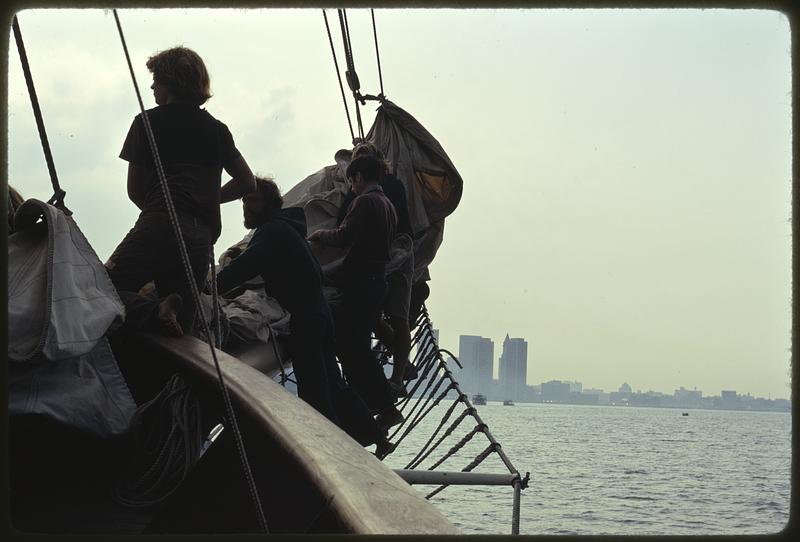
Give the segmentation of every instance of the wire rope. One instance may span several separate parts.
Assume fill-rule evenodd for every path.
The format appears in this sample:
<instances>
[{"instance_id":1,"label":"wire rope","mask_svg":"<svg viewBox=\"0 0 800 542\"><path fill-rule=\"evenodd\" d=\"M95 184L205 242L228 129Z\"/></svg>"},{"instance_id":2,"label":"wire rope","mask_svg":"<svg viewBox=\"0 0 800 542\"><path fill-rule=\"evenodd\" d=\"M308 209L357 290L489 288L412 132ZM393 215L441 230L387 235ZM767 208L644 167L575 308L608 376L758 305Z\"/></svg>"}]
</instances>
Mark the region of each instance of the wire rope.
<instances>
[{"instance_id":1,"label":"wire rope","mask_svg":"<svg viewBox=\"0 0 800 542\"><path fill-rule=\"evenodd\" d=\"M201 306L199 291L189 263L187 250L183 238L163 168L147 113L144 106L117 11L113 8L113 13L138 101L144 125L151 151L153 155L161 187L172 226L179 248L180 255L196 306ZM227 415L232 427L245 478L255 507L260 527L265 534L269 532L267 523L243 443L237 420L215 349L209 339L209 345ZM205 318L201 319L206 337L211 337L208 323Z\"/></svg>"},{"instance_id":2,"label":"wire rope","mask_svg":"<svg viewBox=\"0 0 800 542\"><path fill-rule=\"evenodd\" d=\"M66 193L61 187L58 178L38 98L36 92L17 16L13 16L12 23L13 31L34 115L50 178L54 194L48 202L60 209L68 216L73 213L65 206L64 200Z\"/></svg>"}]
</instances>

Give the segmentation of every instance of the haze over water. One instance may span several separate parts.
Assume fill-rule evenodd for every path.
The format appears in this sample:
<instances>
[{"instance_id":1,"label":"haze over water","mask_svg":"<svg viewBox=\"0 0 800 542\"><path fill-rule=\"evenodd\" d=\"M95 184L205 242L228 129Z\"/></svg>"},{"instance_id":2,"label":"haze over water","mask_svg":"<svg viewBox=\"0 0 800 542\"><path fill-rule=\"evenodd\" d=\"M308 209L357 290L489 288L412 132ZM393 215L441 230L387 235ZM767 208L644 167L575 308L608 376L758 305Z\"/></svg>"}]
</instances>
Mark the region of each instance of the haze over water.
<instances>
[{"instance_id":1,"label":"haze over water","mask_svg":"<svg viewBox=\"0 0 800 542\"><path fill-rule=\"evenodd\" d=\"M491 402L477 410L518 470L531 473L530 486L522 492L520 534L704 535L766 534L780 532L789 520L791 449L791 417L789 413L694 410L684 417L680 410L636 407L604 407L544 404L518 404L512 408ZM510 534L513 491L510 487L450 486L431 500L466 534ZM403 468L425 441L450 403L445 400L386 462L393 468ZM488 442L476 437L469 445L437 470L460 471ZM474 472L507 472L494 454ZM421 466L426 469L442 453L435 454ZM436 486L414 486L424 495ZM456 441L471 427L466 421ZM446 441L441 450L445 451L454 443Z\"/></svg>"}]
</instances>

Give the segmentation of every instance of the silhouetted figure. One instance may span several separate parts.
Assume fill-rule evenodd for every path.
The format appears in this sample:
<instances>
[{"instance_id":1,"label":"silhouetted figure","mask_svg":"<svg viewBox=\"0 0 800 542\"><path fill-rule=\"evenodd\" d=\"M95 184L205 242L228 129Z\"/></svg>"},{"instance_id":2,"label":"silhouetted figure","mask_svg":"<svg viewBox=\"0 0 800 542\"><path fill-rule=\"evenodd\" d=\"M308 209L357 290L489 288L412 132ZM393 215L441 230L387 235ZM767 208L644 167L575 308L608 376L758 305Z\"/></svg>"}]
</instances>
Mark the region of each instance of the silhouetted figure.
<instances>
[{"instance_id":1,"label":"silhouetted figure","mask_svg":"<svg viewBox=\"0 0 800 542\"><path fill-rule=\"evenodd\" d=\"M202 289L210 260L210 249L221 232L220 204L240 198L254 189L253 174L235 144L227 126L199 107L211 97L209 76L200 55L185 47L175 47L158 53L148 59L146 65L153 75L152 88L157 106L147 113L177 215L195 281ZM195 307L164 197L143 120L140 113L132 123L119 157L129 162L127 188L129 198L141 211L137 221L106 263L111 278L126 306L126 328L143 328L155 322L166 334L179 336L193 328ZM137 292L150 281L154 282L158 295L166 299L156 310L152 302L138 298ZM233 177L220 188L222 169Z\"/></svg>"},{"instance_id":2,"label":"silhouetted figure","mask_svg":"<svg viewBox=\"0 0 800 542\"><path fill-rule=\"evenodd\" d=\"M337 352L347 381L362 397L372 411L378 415L378 424L387 428L400 422L404 419L394 406L393 396L381 367L371 348L371 335L386 296L385 266L389 259L391 243L397 227L396 212L379 185L382 163L372 156L362 156L352 161L346 173L351 180L356 196L339 228L315 231L309 237L310 241L338 247L350 247L341 267L341 302L335 312Z\"/></svg>"},{"instance_id":3,"label":"silhouetted figure","mask_svg":"<svg viewBox=\"0 0 800 542\"><path fill-rule=\"evenodd\" d=\"M332 316L322 292L322 271L305 239L306 231L305 217L302 208L281 209L283 201L277 186L272 180L256 178L257 190L243 199L244 225L255 231L246 249L221 270L217 278L219 292L228 292L259 274L263 280L266 293L277 300L290 314L290 349L299 396L365 446L374 443L379 444L375 454L381 457L391 448L363 400L342 380L335 357L335 343Z\"/></svg>"},{"instance_id":4,"label":"silhouetted figure","mask_svg":"<svg viewBox=\"0 0 800 542\"><path fill-rule=\"evenodd\" d=\"M398 224L396 234L393 240L393 249L397 246L410 247L399 267L387 275L387 294L383 309L384 318L380 317L376 320L375 334L391 351L393 359L392 373L389 379L390 388L397 397L404 397L407 393L403 384L406 369L409 365L409 356L411 345L409 314L412 281L414 266L413 242L405 188L402 182L390 171L390 167L382 151L369 141L358 145L353 150L352 158L369 155L381 161L383 167L380 179L380 185L386 196L392 204L398 217ZM352 190L348 196L354 197Z\"/></svg>"}]
</instances>

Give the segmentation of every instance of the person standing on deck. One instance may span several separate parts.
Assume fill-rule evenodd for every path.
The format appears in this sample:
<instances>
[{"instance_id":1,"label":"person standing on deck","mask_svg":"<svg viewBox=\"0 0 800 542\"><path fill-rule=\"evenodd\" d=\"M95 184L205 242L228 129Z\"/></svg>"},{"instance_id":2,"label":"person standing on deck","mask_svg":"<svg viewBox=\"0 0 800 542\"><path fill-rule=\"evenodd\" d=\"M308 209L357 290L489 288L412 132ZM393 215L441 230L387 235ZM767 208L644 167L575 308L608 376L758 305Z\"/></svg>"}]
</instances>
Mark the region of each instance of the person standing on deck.
<instances>
[{"instance_id":1,"label":"person standing on deck","mask_svg":"<svg viewBox=\"0 0 800 542\"><path fill-rule=\"evenodd\" d=\"M381 367L371 348L371 335L385 299L387 290L385 268L389 258L391 245L397 226L397 214L379 184L382 167L381 161L372 156L361 156L351 162L346 171L356 196L339 228L317 230L308 237L309 241L337 247L350 247L341 267L341 281L342 301L335 314L337 352L346 378L376 415L380 426L387 428L402 422L403 416L395 407L390 387Z\"/></svg>"},{"instance_id":2,"label":"person standing on deck","mask_svg":"<svg viewBox=\"0 0 800 542\"><path fill-rule=\"evenodd\" d=\"M218 291L224 294L260 274L267 295L275 298L290 314L290 350L300 398L338 425L362 445L377 444L376 455L382 459L391 447L364 402L343 380L335 359L335 340L331 313L322 292L322 271L306 240L306 227L304 211L299 207L282 209L283 201L278 187L272 180L256 177L257 190L243 198L244 226L255 230L245 250L220 271L217 277Z\"/></svg>"},{"instance_id":3,"label":"person standing on deck","mask_svg":"<svg viewBox=\"0 0 800 542\"><path fill-rule=\"evenodd\" d=\"M404 245L412 247L398 267L387 275L387 294L382 313L388 320L388 324L383 316L379 316L375 325L375 335L391 351L393 359L392 373L389 379L389 385L395 395L403 398L407 393L403 383L408 377L406 369L410 366L409 356L411 345L410 321L409 316L414 265L413 242L405 188L401 181L390 171L390 166L381 150L371 142L363 142L354 147L352 154L352 160L367 154L380 160L383 166L379 184L396 211L398 220L396 234L392 244L392 254L395 255L395 248ZM351 188L343 202L337 222L341 223L351 202L356 196Z\"/></svg>"},{"instance_id":4,"label":"person standing on deck","mask_svg":"<svg viewBox=\"0 0 800 542\"><path fill-rule=\"evenodd\" d=\"M210 250L221 231L220 204L238 199L255 190L254 175L235 145L228 127L200 107L211 97L209 75L201 57L190 48L176 47L159 52L148 59L146 65L153 76L152 89L157 107L146 111L178 218L194 278L201 289L204 284L210 259ZM143 120L140 114L135 117L126 138L119 158L128 161L127 196L141 211L137 221L106 263L109 275L126 307L126 328L145 328L154 324L169 335L180 336L193 328L195 307L168 212ZM157 293L163 300L157 305L138 295L139 288L154 280ZM223 168L233 178L220 187Z\"/></svg>"}]
</instances>

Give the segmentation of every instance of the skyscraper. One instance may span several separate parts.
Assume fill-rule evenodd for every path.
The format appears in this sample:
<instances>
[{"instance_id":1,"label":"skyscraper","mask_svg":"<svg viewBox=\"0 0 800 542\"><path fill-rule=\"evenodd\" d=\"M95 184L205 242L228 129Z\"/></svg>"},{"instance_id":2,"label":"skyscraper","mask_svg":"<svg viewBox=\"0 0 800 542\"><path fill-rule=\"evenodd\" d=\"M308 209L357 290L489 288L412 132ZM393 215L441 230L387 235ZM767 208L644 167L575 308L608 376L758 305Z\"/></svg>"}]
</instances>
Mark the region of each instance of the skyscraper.
<instances>
[{"instance_id":1,"label":"skyscraper","mask_svg":"<svg viewBox=\"0 0 800 542\"><path fill-rule=\"evenodd\" d=\"M503 350L500 358L499 367L499 381L501 392L505 395L507 399L520 400L523 398L527 381L527 342L521 338L510 338L508 333L503 343Z\"/></svg>"},{"instance_id":2,"label":"skyscraper","mask_svg":"<svg viewBox=\"0 0 800 542\"><path fill-rule=\"evenodd\" d=\"M460 335L459 340L459 360L463 368L460 374L460 384L464 392L487 394L492 382L494 345L490 339L471 335Z\"/></svg>"}]
</instances>

